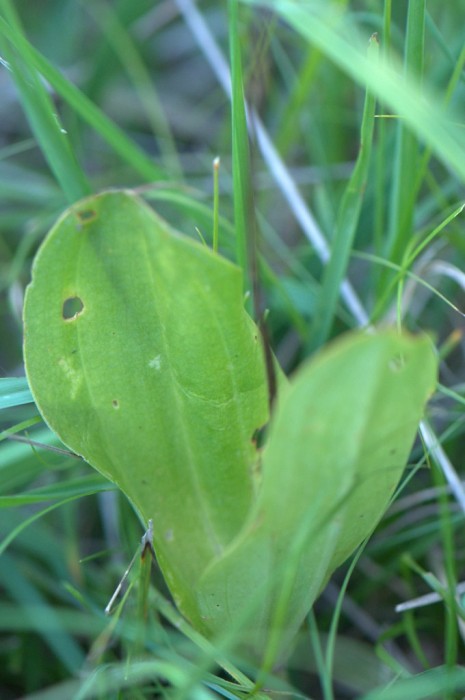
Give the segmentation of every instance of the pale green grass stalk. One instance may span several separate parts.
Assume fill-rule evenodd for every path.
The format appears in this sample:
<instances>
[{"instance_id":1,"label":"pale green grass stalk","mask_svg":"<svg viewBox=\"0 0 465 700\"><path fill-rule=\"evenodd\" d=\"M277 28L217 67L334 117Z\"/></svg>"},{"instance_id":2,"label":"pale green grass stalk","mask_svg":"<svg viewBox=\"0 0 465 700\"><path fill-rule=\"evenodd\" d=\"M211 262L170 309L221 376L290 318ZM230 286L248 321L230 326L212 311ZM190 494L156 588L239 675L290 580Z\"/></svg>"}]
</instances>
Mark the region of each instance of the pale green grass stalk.
<instances>
[{"instance_id":1,"label":"pale green grass stalk","mask_svg":"<svg viewBox=\"0 0 465 700\"><path fill-rule=\"evenodd\" d=\"M375 253L380 256L383 252L387 221L387 207L386 184L389 160L388 154L387 125L382 117L376 121L377 146L374 153L375 167L375 191L374 214L374 231L373 242ZM392 4L391 0L387 0L384 4L383 23L383 30L380 48L380 62L388 61L391 49L391 32ZM379 283L380 273L384 272L374 265L372 269L373 288L377 289ZM378 114L384 114L385 110L384 103L380 101L378 107Z\"/></svg>"},{"instance_id":2,"label":"pale green grass stalk","mask_svg":"<svg viewBox=\"0 0 465 700\"><path fill-rule=\"evenodd\" d=\"M331 674L328 675L328 668L326 663L321 640L315 615L313 611L310 611L308 618L308 622L311 642L319 676L319 681L321 688L323 700L332 700L334 696L333 693L333 687Z\"/></svg>"},{"instance_id":3,"label":"pale green grass stalk","mask_svg":"<svg viewBox=\"0 0 465 700\"><path fill-rule=\"evenodd\" d=\"M370 164L371 150L374 128L374 120L376 99L371 92L367 91L366 95L360 135L360 145L357 160L352 174L348 182L340 205L336 223L330 258L324 269L321 288L317 300L310 332L310 339L309 346L311 351L321 346L327 339L330 334L339 296L341 283L346 275L350 257L359 220ZM369 50L369 59L374 63L378 62L379 48L377 36L373 36L370 40Z\"/></svg>"},{"instance_id":4,"label":"pale green grass stalk","mask_svg":"<svg viewBox=\"0 0 465 700\"><path fill-rule=\"evenodd\" d=\"M218 156L213 162L213 224L212 247L215 252L218 252L219 242L219 180L220 160Z\"/></svg>"},{"instance_id":5,"label":"pale green grass stalk","mask_svg":"<svg viewBox=\"0 0 465 700\"><path fill-rule=\"evenodd\" d=\"M243 272L243 278L244 292L249 293L248 309L254 309L253 294L253 284L250 276L252 271L251 250L251 244L255 237L253 231L255 219L247 122L245 103L245 93L242 66L241 47L241 35L239 23L238 0L229 0L229 32L232 94L231 103L232 155L234 202L234 215L236 246L236 259Z\"/></svg>"},{"instance_id":6,"label":"pale green grass stalk","mask_svg":"<svg viewBox=\"0 0 465 700\"><path fill-rule=\"evenodd\" d=\"M390 215L388 234L385 244L385 251L386 257L394 262L399 262L412 233L415 193L411 185L417 179L417 171L420 161L420 153L418 140L413 130L400 118L397 127L393 178L389 211ZM404 66L404 74L407 79L414 80L420 88L423 72L425 9L425 0L412 0L408 6L408 14Z\"/></svg>"},{"instance_id":7,"label":"pale green grass stalk","mask_svg":"<svg viewBox=\"0 0 465 700\"><path fill-rule=\"evenodd\" d=\"M276 147L284 158L295 141L296 122L298 123L303 109L308 99L311 99L312 93L316 80L318 69L323 59L322 53L311 46L309 46L300 66L296 72L294 82L290 89L290 93L289 98L284 106L283 113L280 120L279 129L276 135L275 142Z\"/></svg>"},{"instance_id":8,"label":"pale green grass stalk","mask_svg":"<svg viewBox=\"0 0 465 700\"><path fill-rule=\"evenodd\" d=\"M394 263L388 262L384 259L379 259L382 265L391 269L398 269L397 275L391 277L390 283L384 291L379 295L377 304L373 312L372 317L373 321L379 320L389 300L393 297L395 290L397 290L397 295L398 319L400 324L402 319L401 306L405 280L407 272L410 272L413 265L430 243L439 237L450 223L454 221L463 211L465 204L461 204L437 226L417 244L415 238L411 238L404 252L404 258L399 267ZM423 280L418 280L423 284L428 284Z\"/></svg>"},{"instance_id":9,"label":"pale green grass stalk","mask_svg":"<svg viewBox=\"0 0 465 700\"><path fill-rule=\"evenodd\" d=\"M450 596L454 602L457 583L457 568L455 558L455 535L451 520L450 505L449 497L442 487L446 484L444 477L438 468L434 466L433 477L438 488L439 495L438 499L443 552L445 575ZM445 601L445 614L444 657L446 666L452 670L459 662L459 633L457 612L454 605Z\"/></svg>"}]
</instances>

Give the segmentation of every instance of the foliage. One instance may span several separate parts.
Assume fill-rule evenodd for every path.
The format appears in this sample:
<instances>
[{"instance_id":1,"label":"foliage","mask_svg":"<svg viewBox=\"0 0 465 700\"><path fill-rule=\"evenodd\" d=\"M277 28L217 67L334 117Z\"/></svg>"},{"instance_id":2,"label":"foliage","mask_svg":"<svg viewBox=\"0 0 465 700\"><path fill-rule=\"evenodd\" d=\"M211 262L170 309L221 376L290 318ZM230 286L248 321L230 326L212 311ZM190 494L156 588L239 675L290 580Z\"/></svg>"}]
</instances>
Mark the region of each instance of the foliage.
<instances>
[{"instance_id":1,"label":"foliage","mask_svg":"<svg viewBox=\"0 0 465 700\"><path fill-rule=\"evenodd\" d=\"M217 635L245 620L241 635L244 644L261 658L273 633L280 640L273 645L284 652L329 574L370 534L393 493L408 457L426 400L435 386L436 363L428 339L416 343L397 335L355 335L299 372L288 390L282 381L264 447L257 449L254 437L268 420L268 386L259 330L243 310L240 270L204 246L178 235L131 193L111 192L74 204L52 230L37 255L25 303L25 364L34 398L48 424L70 448L117 484L131 500L147 526L152 521L157 559L178 606L198 630ZM337 382L338 392L326 391L331 381Z\"/></svg>"},{"instance_id":2,"label":"foliage","mask_svg":"<svg viewBox=\"0 0 465 700\"><path fill-rule=\"evenodd\" d=\"M421 0L404 3L338 0L230 2L230 11L214 2L120 0L116 3L52 0L38 4L0 0L0 53L4 62L0 174L1 363L5 377L23 376L21 308L33 252L59 214L83 196L112 187L138 189L173 227L194 238L212 239L213 208L208 200L211 160L221 154L219 239L222 255L241 260L245 280L260 277L252 296L259 316L267 306L270 341L286 373L303 386L319 365L305 359L344 331L371 322L415 331L434 331L441 361L441 382L428 418L439 440L432 439L428 423L421 428L426 445L415 444L403 489L363 553L360 549L349 568L336 572L317 603L282 674L270 673L272 648L261 669L230 652L242 629L228 624L213 646L180 617L166 600L158 573L149 587L147 556L127 578L128 587L110 619L102 612L140 537L140 521L104 478L93 474L44 427L24 380L1 385L3 428L0 458L2 551L0 575L5 594L1 612L2 696L148 697L159 694L241 697L262 687L314 697L455 697L464 687L460 640L463 612L454 592L463 562L461 484L449 461L461 469L463 346L459 327L463 261L460 215L464 168L461 9L457 1L439 7ZM441 603L396 615L395 603L432 590ZM314 402L341 407L336 383L326 381ZM224 57L231 48L234 108L230 119ZM240 95L247 95L251 153L246 140ZM378 32L380 59L365 50L373 32ZM321 350L321 358L351 348L342 341ZM136 377L136 364L126 368L127 377ZM234 520L240 507L223 512ZM273 575L294 569L276 566ZM351 421L360 414L346 406Z\"/></svg>"}]
</instances>

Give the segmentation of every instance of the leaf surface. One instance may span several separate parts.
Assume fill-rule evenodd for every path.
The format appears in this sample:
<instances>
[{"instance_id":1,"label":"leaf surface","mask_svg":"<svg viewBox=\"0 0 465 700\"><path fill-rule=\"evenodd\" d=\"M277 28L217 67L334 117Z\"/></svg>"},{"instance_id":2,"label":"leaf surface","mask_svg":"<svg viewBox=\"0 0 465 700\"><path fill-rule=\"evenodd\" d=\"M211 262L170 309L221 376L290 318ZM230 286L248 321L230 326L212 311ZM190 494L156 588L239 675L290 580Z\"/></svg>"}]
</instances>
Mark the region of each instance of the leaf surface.
<instances>
[{"instance_id":1,"label":"leaf surface","mask_svg":"<svg viewBox=\"0 0 465 700\"><path fill-rule=\"evenodd\" d=\"M287 388L282 391L272 418L263 455L261 488L245 527L221 559L210 563L198 587L199 624L210 634L228 628L240 617L245 641L257 650L264 649L275 631L281 651L285 650L329 576L373 530L387 506L406 464L426 402L435 387L437 363L428 337L414 338L389 331L375 335L351 334L333 344L300 369Z\"/></svg>"},{"instance_id":2,"label":"leaf surface","mask_svg":"<svg viewBox=\"0 0 465 700\"><path fill-rule=\"evenodd\" d=\"M65 443L125 491L146 523L150 517L154 521L156 550L166 577L180 605L208 561L220 555L242 526L253 500L255 448L251 438L268 419L268 395L262 352L257 329L243 309L240 269L206 247L176 233L136 196L127 192L109 192L87 199L69 209L53 228L38 253L25 303L25 358L28 378L35 399L46 421Z\"/></svg>"}]
</instances>

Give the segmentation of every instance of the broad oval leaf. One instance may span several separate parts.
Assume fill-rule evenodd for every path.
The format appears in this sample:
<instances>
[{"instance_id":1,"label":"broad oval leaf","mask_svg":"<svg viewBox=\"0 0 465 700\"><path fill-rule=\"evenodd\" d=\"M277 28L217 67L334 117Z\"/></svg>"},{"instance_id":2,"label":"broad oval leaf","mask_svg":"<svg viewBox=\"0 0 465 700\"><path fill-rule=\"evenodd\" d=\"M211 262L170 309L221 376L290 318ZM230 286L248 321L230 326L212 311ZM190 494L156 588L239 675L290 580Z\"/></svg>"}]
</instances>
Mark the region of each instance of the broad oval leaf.
<instances>
[{"instance_id":1,"label":"broad oval leaf","mask_svg":"<svg viewBox=\"0 0 465 700\"><path fill-rule=\"evenodd\" d=\"M387 506L406 464L425 404L435 387L437 362L428 337L415 338L390 331L374 335L353 333L332 344L299 370L287 388L281 391L271 422L262 461L262 480L258 496L244 529L220 559L210 563L198 586L198 624L210 635L229 628L239 618L243 642L259 654L269 644L274 645L276 654L284 652L321 589L331 574L373 530Z\"/></svg>"},{"instance_id":2,"label":"broad oval leaf","mask_svg":"<svg viewBox=\"0 0 465 700\"><path fill-rule=\"evenodd\" d=\"M115 191L88 198L70 208L52 229L37 255L25 302L25 363L32 394L44 418L62 441L115 483L126 493L144 520L154 519L155 547L164 574L180 607L189 598L196 580L211 559L218 558L243 525L254 498L255 433L268 419L268 391L258 330L243 309L240 269L204 246L176 233L133 193Z\"/></svg>"}]
</instances>

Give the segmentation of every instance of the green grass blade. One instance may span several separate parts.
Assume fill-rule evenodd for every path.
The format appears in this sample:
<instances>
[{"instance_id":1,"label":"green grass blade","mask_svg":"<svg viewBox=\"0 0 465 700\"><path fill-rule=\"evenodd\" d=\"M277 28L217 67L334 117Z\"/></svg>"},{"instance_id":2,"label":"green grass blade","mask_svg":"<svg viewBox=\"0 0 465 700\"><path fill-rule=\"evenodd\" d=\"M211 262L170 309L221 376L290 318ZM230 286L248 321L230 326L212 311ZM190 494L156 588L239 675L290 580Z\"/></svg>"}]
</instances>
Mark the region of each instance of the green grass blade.
<instances>
[{"instance_id":1,"label":"green grass blade","mask_svg":"<svg viewBox=\"0 0 465 700\"><path fill-rule=\"evenodd\" d=\"M390 208L389 230L385 250L387 257L394 262L399 262L411 235L416 191L411 185L416 181L420 155L417 136L404 121L400 118L397 128L396 150L394 164L394 172ZM404 68L406 76L416 81L417 86L421 85L421 80L423 68L425 14L425 0L410 0L408 7L408 17Z\"/></svg>"},{"instance_id":2,"label":"green grass blade","mask_svg":"<svg viewBox=\"0 0 465 700\"><path fill-rule=\"evenodd\" d=\"M41 593L23 574L18 568L14 558L7 553L3 553L0 562L0 576L3 586L14 599L23 604L27 603L32 627L37 635L42 636L50 649L70 672L75 673L81 666L84 660L84 654L76 641L64 628L58 614L51 605L47 604ZM42 625L47 620L47 626ZM50 624L54 629L49 629Z\"/></svg>"},{"instance_id":3,"label":"green grass blade","mask_svg":"<svg viewBox=\"0 0 465 700\"><path fill-rule=\"evenodd\" d=\"M433 477L437 487L439 495L440 523L444 555L444 565L448 588L453 601L457 584L457 568L456 564L457 554L456 552L454 532L451 520L451 506L447 492L444 490L445 480L444 476L437 465L432 465ZM449 668L453 668L458 662L458 652L459 632L457 615L452 605L445 605L445 614L444 656L446 663Z\"/></svg>"},{"instance_id":4,"label":"green grass blade","mask_svg":"<svg viewBox=\"0 0 465 700\"><path fill-rule=\"evenodd\" d=\"M150 127L155 137L162 156L165 168L175 179L182 179L182 167L178 155L174 139L160 99L155 88L154 80L145 64L133 39L119 18L117 12L106 2L88 2L85 7L98 24L114 52L119 59L123 68L134 85L135 92L145 113Z\"/></svg>"},{"instance_id":5,"label":"green grass blade","mask_svg":"<svg viewBox=\"0 0 465 700\"><path fill-rule=\"evenodd\" d=\"M389 65L382 64L375 65L366 58L359 46L359 33L348 15L342 24L340 16L335 16L334 7L319 0L315 0L310 4L299 4L283 0L240 0L246 4L264 6L278 13L300 34L314 45L319 47L328 59L332 61L358 84L366 84L373 94L390 105L391 109L405 121L417 135L428 143L439 158L458 174L461 179L465 181L465 135L460 125L451 120L451 115L447 114L439 107L434 95L428 95L427 91L419 88L412 80L399 81L398 71Z\"/></svg>"},{"instance_id":6,"label":"green grass blade","mask_svg":"<svg viewBox=\"0 0 465 700\"><path fill-rule=\"evenodd\" d=\"M18 494L4 496L0 495L0 508L15 507L30 504L41 503L59 498L62 499L76 498L106 491L113 490L113 486L106 480L97 475L91 474L83 478L68 479L65 483L59 482L47 487L38 488L31 491Z\"/></svg>"},{"instance_id":7,"label":"green grass blade","mask_svg":"<svg viewBox=\"0 0 465 700\"><path fill-rule=\"evenodd\" d=\"M322 285L316 305L313 322L310 332L310 349L314 350L324 343L329 335L336 310L340 287L346 272L360 215L369 168L374 126L374 119L376 99L371 92L367 90L361 129L361 143L355 167L345 190L338 214L334 239L330 259L324 271ZM378 58L378 40L375 35L370 39L369 52L370 61L376 62Z\"/></svg>"},{"instance_id":8,"label":"green grass blade","mask_svg":"<svg viewBox=\"0 0 465 700\"><path fill-rule=\"evenodd\" d=\"M219 175L220 161L219 157L216 157L213 162L213 216L212 239L212 247L215 252L218 252L219 242Z\"/></svg>"},{"instance_id":9,"label":"green grass blade","mask_svg":"<svg viewBox=\"0 0 465 700\"><path fill-rule=\"evenodd\" d=\"M280 121L280 127L276 139L276 147L283 157L284 157L291 147L295 140L296 120L298 120L304 105L307 100L323 57L321 52L310 46L295 77L295 80L287 103Z\"/></svg>"},{"instance_id":10,"label":"green grass blade","mask_svg":"<svg viewBox=\"0 0 465 700\"><path fill-rule=\"evenodd\" d=\"M465 689L465 669L460 666L450 670L442 665L424 672L400 679L387 687L383 684L376 689L364 695L360 700L423 700L427 698L449 698L448 693L461 691L461 695Z\"/></svg>"},{"instance_id":11,"label":"green grass blade","mask_svg":"<svg viewBox=\"0 0 465 700\"><path fill-rule=\"evenodd\" d=\"M0 379L0 409L34 402L33 400L26 377L19 377L17 378L4 378Z\"/></svg>"},{"instance_id":12,"label":"green grass blade","mask_svg":"<svg viewBox=\"0 0 465 700\"><path fill-rule=\"evenodd\" d=\"M377 143L374 156L375 162L375 191L374 214L374 248L377 255L381 255L384 248L384 239L386 228L387 213L386 180L388 169L389 158L387 134L387 126L385 120L381 118L376 125ZM391 29L392 13L391 0L387 0L384 4L383 27L380 50L380 62L388 61L391 48ZM372 273L373 288L378 287L381 271L374 266ZM380 102L378 108L381 115L386 112L384 104Z\"/></svg>"},{"instance_id":13,"label":"green grass blade","mask_svg":"<svg viewBox=\"0 0 465 700\"><path fill-rule=\"evenodd\" d=\"M308 621L310 634L310 638L316 667L318 670L318 677L322 692L323 700L334 700L334 697L331 678L326 665L319 631L316 618L312 609L308 616Z\"/></svg>"},{"instance_id":14,"label":"green grass blade","mask_svg":"<svg viewBox=\"0 0 465 700\"><path fill-rule=\"evenodd\" d=\"M0 33L8 37L12 44L26 57L28 61L50 84L56 91L75 111L85 121L107 142L116 153L147 181L160 180L165 180L166 176L163 170L150 158L113 122L76 87L60 74L42 54L32 47L24 36L0 17ZM2 4L10 0L1 0Z\"/></svg>"},{"instance_id":15,"label":"green grass blade","mask_svg":"<svg viewBox=\"0 0 465 700\"><path fill-rule=\"evenodd\" d=\"M67 503L68 503L82 497L81 492L80 494L63 499L35 513L24 520L4 537L0 542L0 556L2 556L11 543L28 527L36 521L50 512L60 508Z\"/></svg>"},{"instance_id":16,"label":"green grass blade","mask_svg":"<svg viewBox=\"0 0 465 700\"><path fill-rule=\"evenodd\" d=\"M202 652L205 660L209 662L213 660L233 678L247 690L252 692L253 684L247 676L233 665L223 654L223 649L219 646L215 646L191 626L183 616L181 616L172 603L159 592L155 591L155 605L160 615L167 619L173 627L180 629L186 637L192 641Z\"/></svg>"},{"instance_id":17,"label":"green grass blade","mask_svg":"<svg viewBox=\"0 0 465 700\"><path fill-rule=\"evenodd\" d=\"M9 67L19 92L24 109L33 132L52 171L70 203L75 201L89 194L91 190L86 177L77 161L68 136L61 124L52 101L43 82L25 52L17 45L14 51L10 42L11 36L21 34L19 24L10 24L1 17L0 34L0 49ZM4 14L14 19L9 0L1 0L0 7Z\"/></svg>"},{"instance_id":18,"label":"green grass blade","mask_svg":"<svg viewBox=\"0 0 465 700\"><path fill-rule=\"evenodd\" d=\"M372 322L378 321L388 302L392 295L394 288L398 285L398 297L402 296L403 286L406 276L409 275L419 283L430 289L433 293L443 299L446 304L451 305L450 301L433 287L410 271L413 264L420 254L426 247L430 243L436 239L452 221L460 215L465 207L465 204L462 204L443 220L415 247L413 239L405 251L404 258L400 265L384 259L379 259L378 262L393 270L397 270L396 274L392 276L388 285L379 297L372 315ZM457 311L459 311L455 305L451 306ZM374 262L376 258L372 258Z\"/></svg>"},{"instance_id":19,"label":"green grass blade","mask_svg":"<svg viewBox=\"0 0 465 700\"><path fill-rule=\"evenodd\" d=\"M250 226L254 226L255 222L249 147L241 53L241 43L238 12L238 0L229 0L229 31L232 93L231 104L232 149L234 194L234 215L236 234L236 250L237 262L243 271L243 277L244 291L253 294L253 287L250 277L251 270L250 249L254 236L250 235ZM253 309L253 297L249 302L248 308Z\"/></svg>"},{"instance_id":20,"label":"green grass blade","mask_svg":"<svg viewBox=\"0 0 465 700\"><path fill-rule=\"evenodd\" d=\"M27 429L38 423L42 422L42 418L38 415L21 422L4 430L0 432L0 441L4 440L9 437L15 435L17 433Z\"/></svg>"}]
</instances>

